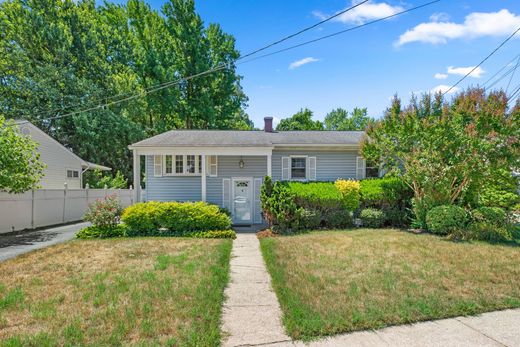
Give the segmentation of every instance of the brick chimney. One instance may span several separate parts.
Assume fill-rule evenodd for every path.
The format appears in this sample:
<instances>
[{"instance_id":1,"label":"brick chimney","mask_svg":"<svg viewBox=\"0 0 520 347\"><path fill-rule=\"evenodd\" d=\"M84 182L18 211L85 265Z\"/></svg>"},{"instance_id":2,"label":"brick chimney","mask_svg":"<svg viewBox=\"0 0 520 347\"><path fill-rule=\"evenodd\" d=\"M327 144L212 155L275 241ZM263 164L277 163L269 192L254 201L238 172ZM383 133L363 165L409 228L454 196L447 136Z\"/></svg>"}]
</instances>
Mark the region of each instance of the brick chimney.
<instances>
[{"instance_id":1,"label":"brick chimney","mask_svg":"<svg viewBox=\"0 0 520 347\"><path fill-rule=\"evenodd\" d=\"M267 132L273 132L273 117L264 117L264 131Z\"/></svg>"}]
</instances>

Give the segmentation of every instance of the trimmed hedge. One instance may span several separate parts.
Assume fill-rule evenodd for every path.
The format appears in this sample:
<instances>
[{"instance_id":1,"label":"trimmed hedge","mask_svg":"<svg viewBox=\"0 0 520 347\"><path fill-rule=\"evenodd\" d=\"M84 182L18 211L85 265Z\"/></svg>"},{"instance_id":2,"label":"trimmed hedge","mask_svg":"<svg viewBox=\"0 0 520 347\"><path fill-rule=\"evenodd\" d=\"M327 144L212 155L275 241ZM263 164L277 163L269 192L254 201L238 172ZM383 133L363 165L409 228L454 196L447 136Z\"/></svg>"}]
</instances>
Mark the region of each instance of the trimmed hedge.
<instances>
[{"instance_id":1,"label":"trimmed hedge","mask_svg":"<svg viewBox=\"0 0 520 347\"><path fill-rule=\"evenodd\" d=\"M329 210L337 210L343 203L343 196L336 188L332 182L312 182L308 183L296 182L289 182L287 185L290 191L294 195L294 199L297 205L306 209L318 210L323 213Z\"/></svg>"},{"instance_id":2,"label":"trimmed hedge","mask_svg":"<svg viewBox=\"0 0 520 347\"><path fill-rule=\"evenodd\" d=\"M229 230L231 227L231 218L217 206L202 202L147 202L135 204L125 209L120 219L128 226L128 236L187 236L191 233L219 230Z\"/></svg>"},{"instance_id":3,"label":"trimmed hedge","mask_svg":"<svg viewBox=\"0 0 520 347\"><path fill-rule=\"evenodd\" d=\"M116 226L106 227L90 226L82 229L76 233L76 238L81 239L85 239L108 238L123 237L127 236L127 230L126 226L122 225L114 225Z\"/></svg>"},{"instance_id":4,"label":"trimmed hedge","mask_svg":"<svg viewBox=\"0 0 520 347\"><path fill-rule=\"evenodd\" d=\"M460 206L450 205L443 205L432 208L427 214L426 219L428 230L435 234L446 235L465 229L468 221L468 216L466 210Z\"/></svg>"}]
</instances>

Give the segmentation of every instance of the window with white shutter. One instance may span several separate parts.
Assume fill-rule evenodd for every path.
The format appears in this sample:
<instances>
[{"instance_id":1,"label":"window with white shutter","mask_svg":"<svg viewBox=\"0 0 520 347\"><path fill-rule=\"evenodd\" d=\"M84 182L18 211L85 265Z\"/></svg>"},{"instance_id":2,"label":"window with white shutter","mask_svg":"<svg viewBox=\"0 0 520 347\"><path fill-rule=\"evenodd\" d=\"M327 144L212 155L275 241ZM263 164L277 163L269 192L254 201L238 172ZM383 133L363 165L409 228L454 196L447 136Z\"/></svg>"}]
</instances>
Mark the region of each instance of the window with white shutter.
<instances>
[{"instance_id":1,"label":"window with white shutter","mask_svg":"<svg viewBox=\"0 0 520 347\"><path fill-rule=\"evenodd\" d=\"M365 178L366 168L366 163L363 157L357 157L356 160L356 177L359 181L360 180Z\"/></svg>"},{"instance_id":2,"label":"window with white shutter","mask_svg":"<svg viewBox=\"0 0 520 347\"><path fill-rule=\"evenodd\" d=\"M162 176L162 156L160 155L154 155L154 175L155 177L159 177Z\"/></svg>"},{"instance_id":3,"label":"window with white shutter","mask_svg":"<svg viewBox=\"0 0 520 347\"><path fill-rule=\"evenodd\" d=\"M282 180L289 180L290 178L290 157L282 157Z\"/></svg>"},{"instance_id":4,"label":"window with white shutter","mask_svg":"<svg viewBox=\"0 0 520 347\"><path fill-rule=\"evenodd\" d=\"M316 157L308 157L308 172L307 179L312 181L316 180Z\"/></svg>"}]
</instances>

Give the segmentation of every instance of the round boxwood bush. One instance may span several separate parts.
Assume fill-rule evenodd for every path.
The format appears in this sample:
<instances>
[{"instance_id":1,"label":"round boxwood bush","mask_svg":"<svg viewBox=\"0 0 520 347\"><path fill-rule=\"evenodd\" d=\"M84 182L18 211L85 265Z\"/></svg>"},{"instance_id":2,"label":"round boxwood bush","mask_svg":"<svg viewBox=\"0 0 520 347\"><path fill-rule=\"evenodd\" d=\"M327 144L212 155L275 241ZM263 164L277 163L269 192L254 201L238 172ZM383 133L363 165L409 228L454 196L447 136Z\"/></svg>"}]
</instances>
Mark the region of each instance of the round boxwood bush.
<instances>
[{"instance_id":1,"label":"round boxwood bush","mask_svg":"<svg viewBox=\"0 0 520 347\"><path fill-rule=\"evenodd\" d=\"M367 208L362 210L360 214L360 218L362 221L364 227L375 228L379 228L383 225L385 218L385 217L384 213L380 210L375 209L371 208Z\"/></svg>"},{"instance_id":2,"label":"round boxwood bush","mask_svg":"<svg viewBox=\"0 0 520 347\"><path fill-rule=\"evenodd\" d=\"M443 205L432 208L426 215L426 221L428 230L435 234L444 235L448 235L455 231L463 229L466 227L468 220L468 216L466 211L462 207L453 205Z\"/></svg>"}]
</instances>

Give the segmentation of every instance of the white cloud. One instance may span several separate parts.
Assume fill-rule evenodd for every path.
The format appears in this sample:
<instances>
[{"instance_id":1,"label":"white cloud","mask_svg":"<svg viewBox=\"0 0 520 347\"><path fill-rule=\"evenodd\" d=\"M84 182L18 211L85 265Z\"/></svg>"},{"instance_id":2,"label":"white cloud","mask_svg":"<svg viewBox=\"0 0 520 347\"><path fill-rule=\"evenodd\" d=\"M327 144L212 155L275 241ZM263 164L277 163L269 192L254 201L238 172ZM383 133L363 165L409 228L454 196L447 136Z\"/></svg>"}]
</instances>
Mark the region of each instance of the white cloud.
<instances>
[{"instance_id":1,"label":"white cloud","mask_svg":"<svg viewBox=\"0 0 520 347\"><path fill-rule=\"evenodd\" d=\"M509 35L520 26L520 16L510 12L505 8L497 12L483 13L475 12L466 16L463 23L456 23L443 20L438 17L430 18L430 22L420 24L402 34L396 44L401 45L413 42L421 42L435 44L442 44L452 39L467 38L475 38L487 36L504 36Z\"/></svg>"},{"instance_id":2,"label":"white cloud","mask_svg":"<svg viewBox=\"0 0 520 347\"><path fill-rule=\"evenodd\" d=\"M445 79L449 76L447 74L441 73L436 73L434 76L435 79Z\"/></svg>"},{"instance_id":3,"label":"white cloud","mask_svg":"<svg viewBox=\"0 0 520 347\"><path fill-rule=\"evenodd\" d=\"M293 62L289 64L289 69L295 69L300 67L306 64L319 61L320 60L313 57L307 57Z\"/></svg>"},{"instance_id":4,"label":"white cloud","mask_svg":"<svg viewBox=\"0 0 520 347\"><path fill-rule=\"evenodd\" d=\"M366 22L395 14L403 10L403 8L399 6L393 6L384 2L378 3L370 1L342 14L333 20L338 21L348 24L354 23L355 24L362 24ZM318 11L312 11L313 15L323 20L330 16ZM360 1L351 0L351 7Z\"/></svg>"},{"instance_id":5,"label":"white cloud","mask_svg":"<svg viewBox=\"0 0 520 347\"><path fill-rule=\"evenodd\" d=\"M440 13L435 13L430 16L430 21L435 22L445 22L449 20L450 18L449 14L442 12L438 12Z\"/></svg>"},{"instance_id":6,"label":"white cloud","mask_svg":"<svg viewBox=\"0 0 520 347\"><path fill-rule=\"evenodd\" d=\"M449 66L447 69L447 73L450 74L464 76L469 73L473 68L474 70L474 66L464 67L457 67ZM482 68L478 67L468 76L470 77L479 78L486 72Z\"/></svg>"},{"instance_id":7,"label":"white cloud","mask_svg":"<svg viewBox=\"0 0 520 347\"><path fill-rule=\"evenodd\" d=\"M439 92L444 93L448 90L449 90L451 86L445 85L438 85L430 90L430 92L434 94ZM457 87L453 87L448 94L451 94L459 91L459 88Z\"/></svg>"}]
</instances>

